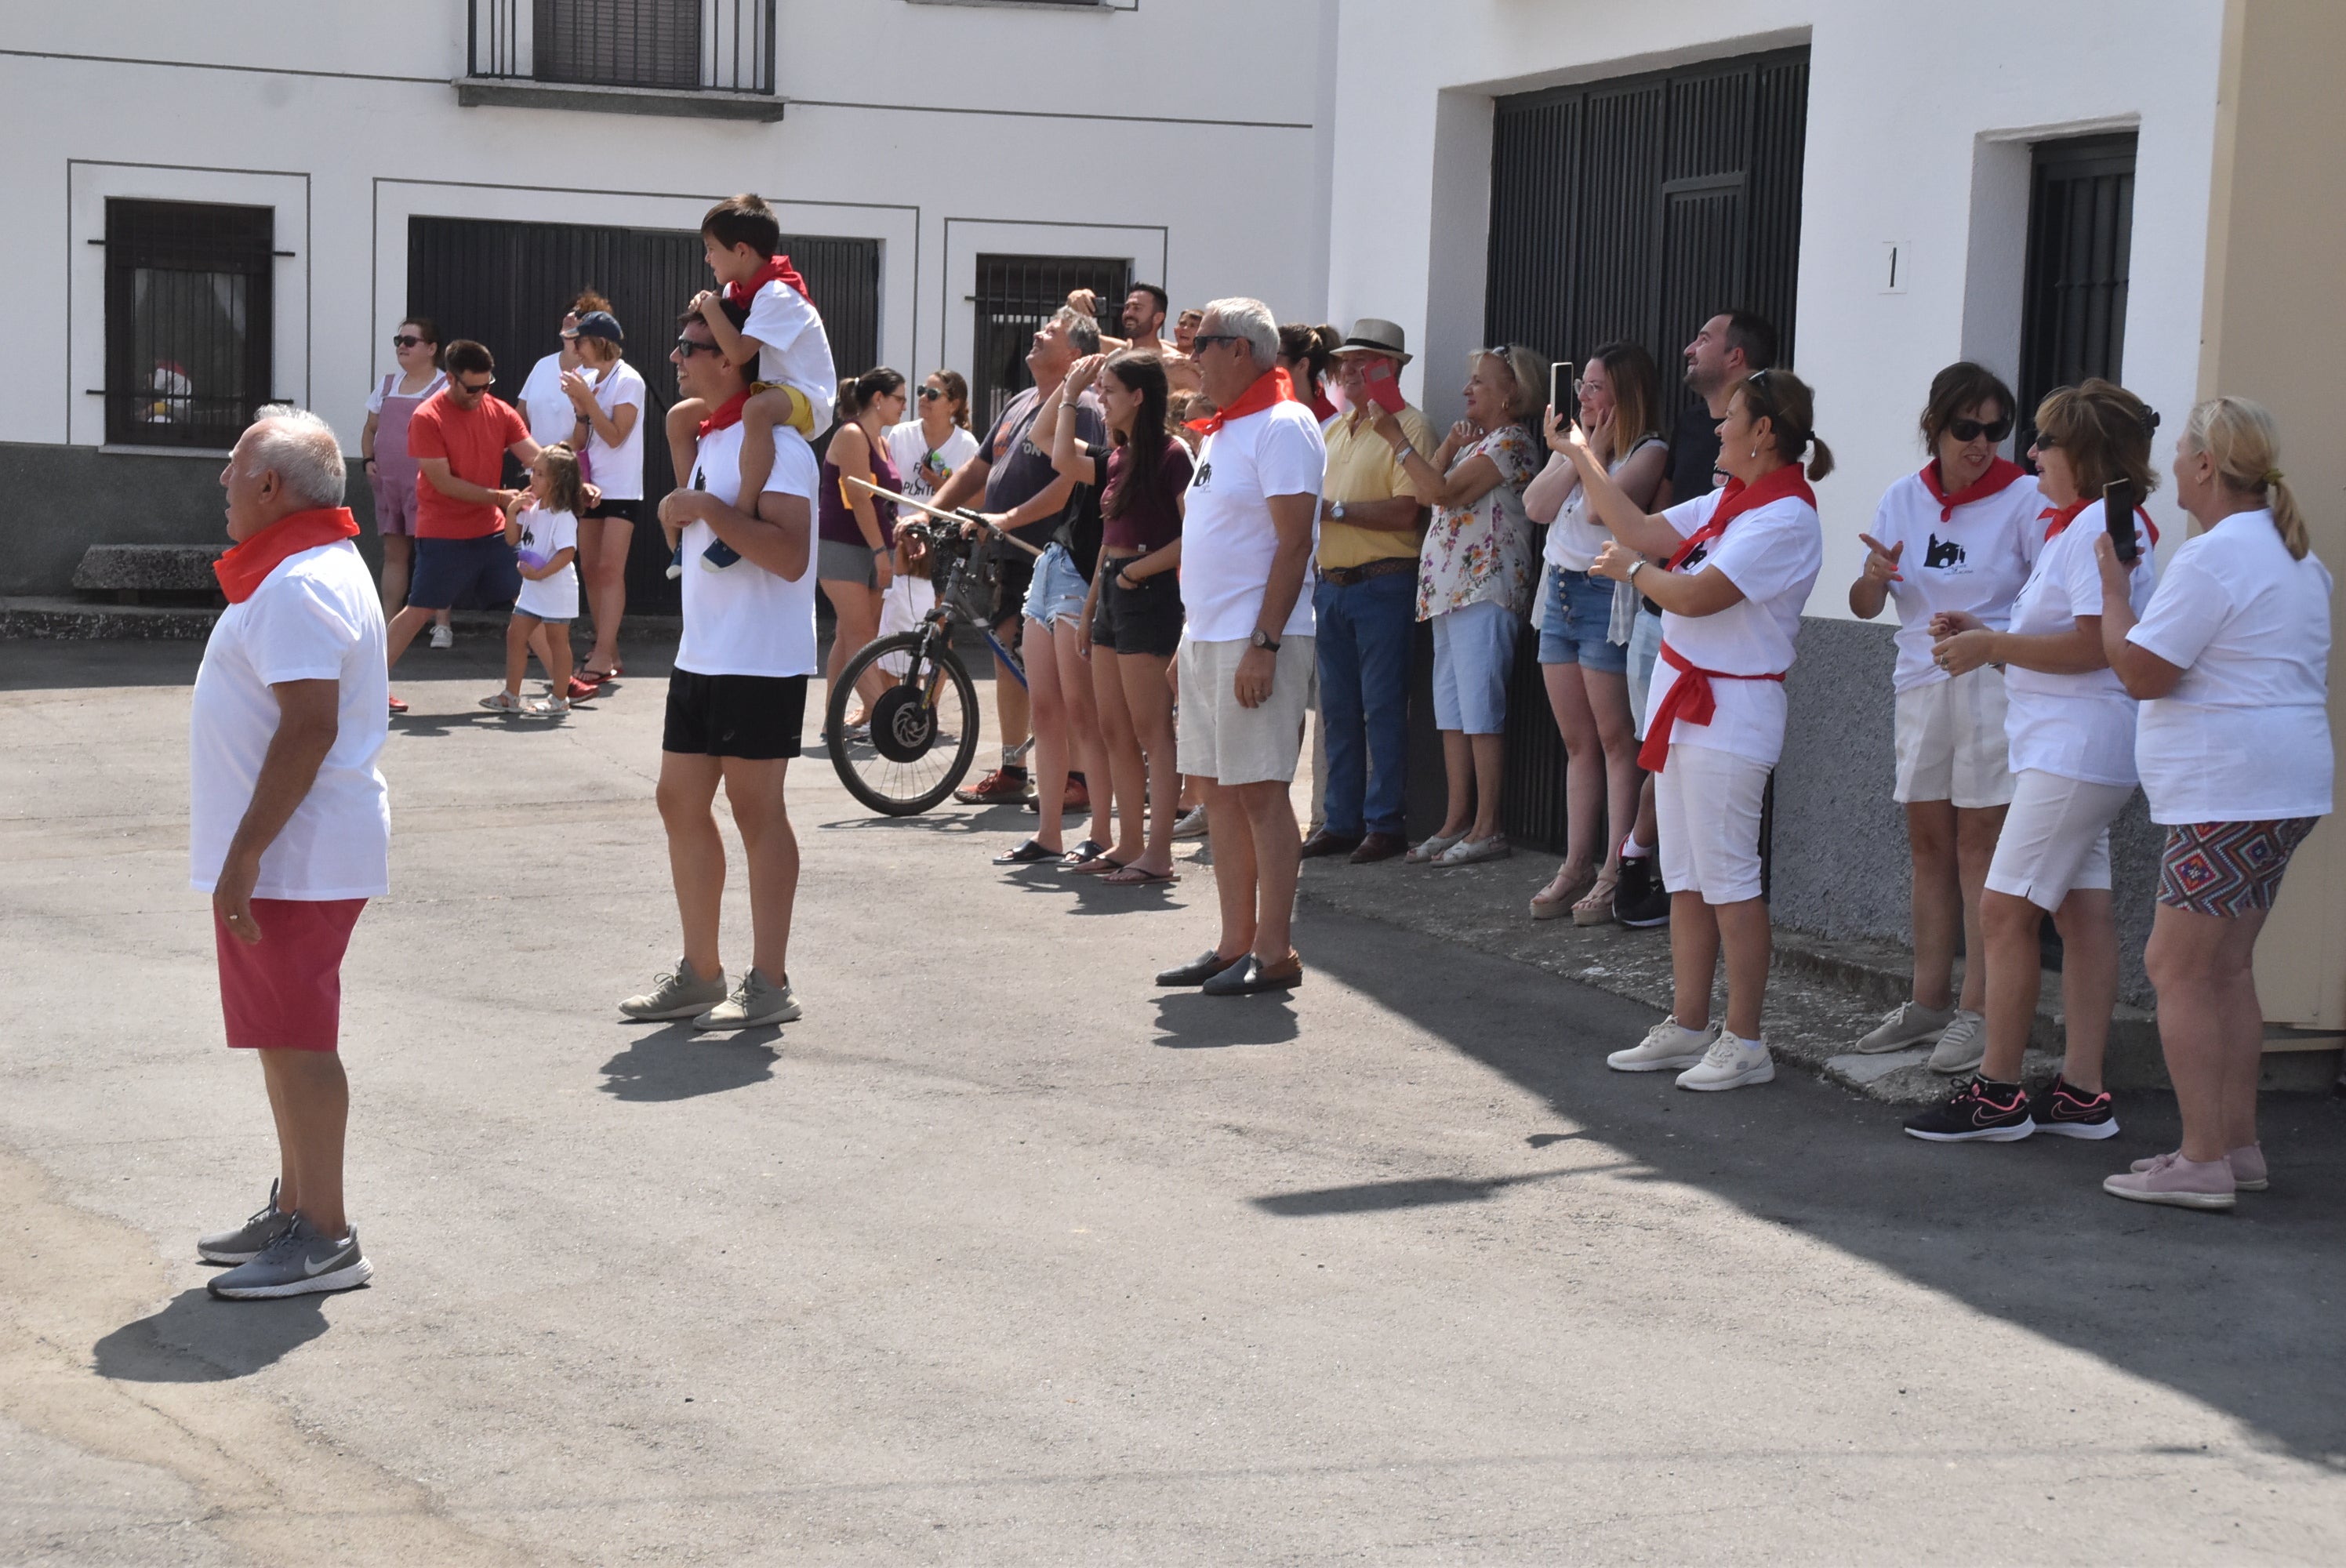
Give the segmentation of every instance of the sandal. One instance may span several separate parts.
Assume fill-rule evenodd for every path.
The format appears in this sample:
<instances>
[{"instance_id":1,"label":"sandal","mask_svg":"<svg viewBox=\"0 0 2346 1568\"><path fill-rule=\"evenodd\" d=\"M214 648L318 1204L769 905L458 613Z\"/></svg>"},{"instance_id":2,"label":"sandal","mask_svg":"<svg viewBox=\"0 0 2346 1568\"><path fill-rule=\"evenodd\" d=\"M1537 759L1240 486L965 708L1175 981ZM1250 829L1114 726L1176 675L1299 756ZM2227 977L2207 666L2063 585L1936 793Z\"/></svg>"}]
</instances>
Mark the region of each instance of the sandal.
<instances>
[{"instance_id":1,"label":"sandal","mask_svg":"<svg viewBox=\"0 0 2346 1568\"><path fill-rule=\"evenodd\" d=\"M521 699L511 692L500 691L491 696L479 699L479 706L490 711L504 714L518 714L524 710Z\"/></svg>"},{"instance_id":2,"label":"sandal","mask_svg":"<svg viewBox=\"0 0 2346 1568\"><path fill-rule=\"evenodd\" d=\"M1108 847L1086 837L1061 857L1061 864L1072 870L1086 867L1106 857Z\"/></svg>"},{"instance_id":3,"label":"sandal","mask_svg":"<svg viewBox=\"0 0 2346 1568\"><path fill-rule=\"evenodd\" d=\"M1616 866L1601 872L1588 893L1573 905L1572 917L1576 926L1589 927L1610 923L1614 918L1614 901L1618 883L1618 871Z\"/></svg>"},{"instance_id":4,"label":"sandal","mask_svg":"<svg viewBox=\"0 0 2346 1568\"><path fill-rule=\"evenodd\" d=\"M1535 920L1548 920L1560 918L1574 910L1596 879L1593 872L1567 883L1565 873L1570 869L1568 864L1560 867L1554 879L1530 900L1530 912Z\"/></svg>"},{"instance_id":5,"label":"sandal","mask_svg":"<svg viewBox=\"0 0 2346 1568\"><path fill-rule=\"evenodd\" d=\"M1022 866L1058 860L1061 851L1046 848L1031 838L1014 850L993 858L994 865L1004 867Z\"/></svg>"},{"instance_id":6,"label":"sandal","mask_svg":"<svg viewBox=\"0 0 2346 1568\"><path fill-rule=\"evenodd\" d=\"M1455 835L1434 834L1406 852L1403 857L1405 864L1432 864L1436 858L1464 840L1465 832Z\"/></svg>"},{"instance_id":7,"label":"sandal","mask_svg":"<svg viewBox=\"0 0 2346 1568\"><path fill-rule=\"evenodd\" d=\"M1133 864L1121 866L1103 878L1103 885L1122 886L1137 886L1157 883L1170 883L1179 881L1178 874L1171 872L1158 872Z\"/></svg>"}]
</instances>

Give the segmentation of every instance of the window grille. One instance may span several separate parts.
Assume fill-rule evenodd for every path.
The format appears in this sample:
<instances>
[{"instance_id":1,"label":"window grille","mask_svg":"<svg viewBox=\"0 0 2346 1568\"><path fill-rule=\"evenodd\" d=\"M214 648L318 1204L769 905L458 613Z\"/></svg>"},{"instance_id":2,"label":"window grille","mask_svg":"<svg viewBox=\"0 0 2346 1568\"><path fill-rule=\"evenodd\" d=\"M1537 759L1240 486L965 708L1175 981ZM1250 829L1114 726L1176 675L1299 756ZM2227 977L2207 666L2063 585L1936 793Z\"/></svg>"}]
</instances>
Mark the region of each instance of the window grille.
<instances>
[{"instance_id":1,"label":"window grille","mask_svg":"<svg viewBox=\"0 0 2346 1568\"><path fill-rule=\"evenodd\" d=\"M1018 392L1035 384L1025 360L1033 336L1076 289L1090 289L1111 317L1102 327L1109 335L1122 337L1119 311L1131 285L1132 263L1129 260L1039 256L981 255L976 259L976 282L972 374L973 423L983 432Z\"/></svg>"},{"instance_id":2,"label":"window grille","mask_svg":"<svg viewBox=\"0 0 2346 1568\"><path fill-rule=\"evenodd\" d=\"M109 443L219 448L231 447L256 407L271 401L274 210L267 208L115 199L107 202L105 433Z\"/></svg>"}]
</instances>

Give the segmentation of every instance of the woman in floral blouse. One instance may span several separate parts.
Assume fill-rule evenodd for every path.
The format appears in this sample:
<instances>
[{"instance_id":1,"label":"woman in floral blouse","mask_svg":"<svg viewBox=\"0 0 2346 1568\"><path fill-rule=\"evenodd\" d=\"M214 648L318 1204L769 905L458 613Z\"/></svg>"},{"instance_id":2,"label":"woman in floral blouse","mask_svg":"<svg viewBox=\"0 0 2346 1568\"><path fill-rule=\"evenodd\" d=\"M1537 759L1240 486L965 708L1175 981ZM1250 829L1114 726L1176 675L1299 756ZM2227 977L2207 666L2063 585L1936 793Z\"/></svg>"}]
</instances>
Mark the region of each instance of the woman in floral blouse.
<instances>
[{"instance_id":1,"label":"woman in floral blouse","mask_svg":"<svg viewBox=\"0 0 2346 1568\"><path fill-rule=\"evenodd\" d=\"M1437 833L1408 852L1409 863L1456 866L1506 857L1512 850L1499 827L1506 691L1518 632L1530 606L1536 564L1522 493L1539 467L1538 446L1527 423L1543 402L1541 362L1527 348L1510 346L1475 351L1464 393L1467 412L1432 455L1414 452L1395 416L1379 409L1374 428L1392 447L1420 494L1434 496L1435 514L1422 544L1417 615L1434 630L1434 718L1443 737L1448 795L1445 820Z\"/></svg>"}]
</instances>

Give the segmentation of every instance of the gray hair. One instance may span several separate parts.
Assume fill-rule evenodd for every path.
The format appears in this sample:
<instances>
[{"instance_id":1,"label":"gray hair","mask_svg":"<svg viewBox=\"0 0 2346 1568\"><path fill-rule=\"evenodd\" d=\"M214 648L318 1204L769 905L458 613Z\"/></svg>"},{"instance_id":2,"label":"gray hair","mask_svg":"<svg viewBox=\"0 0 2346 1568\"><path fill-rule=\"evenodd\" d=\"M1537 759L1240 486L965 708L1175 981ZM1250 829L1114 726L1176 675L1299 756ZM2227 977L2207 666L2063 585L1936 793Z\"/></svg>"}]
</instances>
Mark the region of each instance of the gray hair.
<instances>
[{"instance_id":1,"label":"gray hair","mask_svg":"<svg viewBox=\"0 0 2346 1568\"><path fill-rule=\"evenodd\" d=\"M1096 320L1070 306L1062 306L1051 318L1053 322L1061 326L1066 331L1073 345L1082 356L1095 354L1100 351L1100 332Z\"/></svg>"},{"instance_id":2,"label":"gray hair","mask_svg":"<svg viewBox=\"0 0 2346 1568\"><path fill-rule=\"evenodd\" d=\"M274 472L291 497L316 507L340 506L345 501L348 477L342 449L330 425L316 413L287 404L268 404L256 411L247 451L247 474Z\"/></svg>"},{"instance_id":3,"label":"gray hair","mask_svg":"<svg viewBox=\"0 0 2346 1568\"><path fill-rule=\"evenodd\" d=\"M1274 363L1280 351L1280 338L1277 321L1270 308L1260 300L1244 296L1214 300L1205 306L1204 323L1219 322L1225 331L1248 342L1256 366L1267 369Z\"/></svg>"}]
</instances>

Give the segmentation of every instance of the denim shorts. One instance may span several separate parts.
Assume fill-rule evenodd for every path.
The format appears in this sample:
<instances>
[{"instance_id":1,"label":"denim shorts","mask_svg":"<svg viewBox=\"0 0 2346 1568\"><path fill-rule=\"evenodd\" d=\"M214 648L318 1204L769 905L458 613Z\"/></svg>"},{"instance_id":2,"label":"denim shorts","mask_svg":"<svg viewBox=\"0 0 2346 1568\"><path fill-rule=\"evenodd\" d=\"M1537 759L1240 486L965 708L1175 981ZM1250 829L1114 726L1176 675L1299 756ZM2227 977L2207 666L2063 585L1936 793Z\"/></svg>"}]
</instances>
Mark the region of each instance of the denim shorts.
<instances>
[{"instance_id":1,"label":"denim shorts","mask_svg":"<svg viewBox=\"0 0 2346 1568\"><path fill-rule=\"evenodd\" d=\"M1436 728L1474 735L1503 734L1504 728L1506 699L1520 619L1508 606L1485 600L1432 617L1434 650L1433 692Z\"/></svg>"},{"instance_id":2,"label":"denim shorts","mask_svg":"<svg viewBox=\"0 0 2346 1568\"><path fill-rule=\"evenodd\" d=\"M1616 588L1611 581L1580 571L1551 566L1545 575L1545 603L1540 633L1539 662L1545 665L1579 665L1586 669L1618 674L1627 670L1628 647L1606 641Z\"/></svg>"},{"instance_id":3,"label":"denim shorts","mask_svg":"<svg viewBox=\"0 0 2346 1568\"><path fill-rule=\"evenodd\" d=\"M1054 543L1046 546L1041 557L1035 561L1023 606L1024 617L1048 626L1061 621L1073 622L1080 618L1088 592L1088 584L1076 569L1066 546Z\"/></svg>"}]
</instances>

